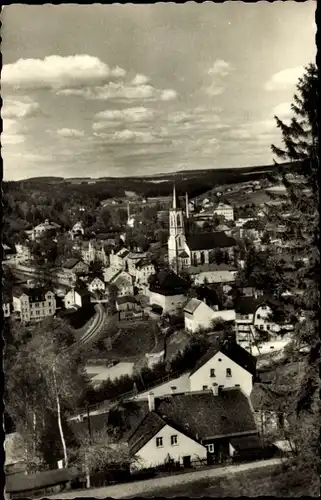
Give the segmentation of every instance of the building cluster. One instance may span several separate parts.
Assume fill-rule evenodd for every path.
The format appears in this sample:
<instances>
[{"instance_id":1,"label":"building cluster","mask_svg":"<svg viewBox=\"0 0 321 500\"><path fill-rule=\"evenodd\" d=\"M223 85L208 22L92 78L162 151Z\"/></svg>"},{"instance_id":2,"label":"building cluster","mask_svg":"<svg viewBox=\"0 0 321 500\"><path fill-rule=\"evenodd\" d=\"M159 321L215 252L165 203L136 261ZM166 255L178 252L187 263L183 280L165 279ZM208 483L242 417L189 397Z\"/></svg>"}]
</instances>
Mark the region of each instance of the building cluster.
<instances>
[{"instance_id":1,"label":"building cluster","mask_svg":"<svg viewBox=\"0 0 321 500\"><path fill-rule=\"evenodd\" d=\"M233 338L216 340L211 347L192 369L139 394L134 394L112 408L91 416L91 426L117 427L132 456L136 458L135 466L141 469L153 467L163 463L178 463L188 468L195 461L215 462L260 451L262 446L258 422L272 420L266 417L266 408L257 403L259 387L256 377L257 358L252 354L252 346L258 337L277 339L282 329L289 331L294 327L285 321L283 326L272 317L277 305L253 286L241 287L237 281L237 274L243 264L237 253L237 238L251 237L258 248L263 248L262 234L268 232L278 248L285 249L284 227L262 225L263 212L255 217L239 217L236 221L233 207L225 202L212 203L207 197L202 200L200 210L186 197L184 210L180 205L174 188L168 213L169 231L167 250L167 266L159 266L150 253L128 248L125 241L108 234L86 239L83 225L78 221L68 234L79 257L68 259L52 273L52 286L48 288L20 283L3 304L4 317L12 315L24 323L36 322L55 315L59 309L80 309L91 303L105 303L107 314L116 314L119 321L141 321L146 318L161 320L165 317L180 317L186 334L196 334L202 331L211 336L223 322L230 325L234 333ZM13 256L7 247L7 261L22 271L29 268L30 252L28 245L19 244ZM33 241L47 233L54 239L62 228L47 220L31 231L28 235ZM220 220L214 231L205 232L202 227L206 221ZM163 343L159 351L149 354L159 361L166 360ZM127 226L135 227L135 217L128 209ZM75 427L84 425L83 415L74 420ZM92 270L92 264L99 262L99 271ZM190 230L189 219L194 219L194 231ZM123 418L126 425L120 426Z\"/></svg>"}]
</instances>

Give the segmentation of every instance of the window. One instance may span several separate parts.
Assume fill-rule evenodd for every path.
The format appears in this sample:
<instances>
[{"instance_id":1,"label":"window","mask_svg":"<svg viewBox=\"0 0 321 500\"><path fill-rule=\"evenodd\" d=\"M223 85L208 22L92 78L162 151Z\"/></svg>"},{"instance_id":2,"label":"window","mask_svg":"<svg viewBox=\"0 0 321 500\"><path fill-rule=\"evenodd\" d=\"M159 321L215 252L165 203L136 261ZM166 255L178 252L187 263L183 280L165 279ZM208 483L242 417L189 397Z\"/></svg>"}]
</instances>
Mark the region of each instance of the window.
<instances>
[{"instance_id":1,"label":"window","mask_svg":"<svg viewBox=\"0 0 321 500\"><path fill-rule=\"evenodd\" d=\"M161 437L157 437L156 440L156 447L163 447L163 438Z\"/></svg>"},{"instance_id":2,"label":"window","mask_svg":"<svg viewBox=\"0 0 321 500\"><path fill-rule=\"evenodd\" d=\"M215 369L212 369L211 367L210 372L210 377L215 377Z\"/></svg>"},{"instance_id":3,"label":"window","mask_svg":"<svg viewBox=\"0 0 321 500\"><path fill-rule=\"evenodd\" d=\"M266 305L262 305L262 310L266 310Z\"/></svg>"},{"instance_id":4,"label":"window","mask_svg":"<svg viewBox=\"0 0 321 500\"><path fill-rule=\"evenodd\" d=\"M218 361L221 362L223 360L220 358L218 358Z\"/></svg>"},{"instance_id":5,"label":"window","mask_svg":"<svg viewBox=\"0 0 321 500\"><path fill-rule=\"evenodd\" d=\"M48 306L51 306L51 301L48 301Z\"/></svg>"},{"instance_id":6,"label":"window","mask_svg":"<svg viewBox=\"0 0 321 500\"><path fill-rule=\"evenodd\" d=\"M203 385L203 390L207 390L208 388L208 386L207 385Z\"/></svg>"},{"instance_id":7,"label":"window","mask_svg":"<svg viewBox=\"0 0 321 500\"><path fill-rule=\"evenodd\" d=\"M260 325L260 330L263 330L263 325Z\"/></svg>"},{"instance_id":8,"label":"window","mask_svg":"<svg viewBox=\"0 0 321 500\"><path fill-rule=\"evenodd\" d=\"M259 313L257 316L257 319L261 319L261 315Z\"/></svg>"},{"instance_id":9,"label":"window","mask_svg":"<svg viewBox=\"0 0 321 500\"><path fill-rule=\"evenodd\" d=\"M214 453L214 444L210 443L212 444L207 444L206 447L209 453Z\"/></svg>"},{"instance_id":10,"label":"window","mask_svg":"<svg viewBox=\"0 0 321 500\"><path fill-rule=\"evenodd\" d=\"M267 327L267 330L270 330L270 325L265 326Z\"/></svg>"},{"instance_id":11,"label":"window","mask_svg":"<svg viewBox=\"0 0 321 500\"><path fill-rule=\"evenodd\" d=\"M178 436L176 435L172 435L171 438L171 445L174 446L178 445Z\"/></svg>"},{"instance_id":12,"label":"window","mask_svg":"<svg viewBox=\"0 0 321 500\"><path fill-rule=\"evenodd\" d=\"M231 377L232 376L232 372L230 368L227 368L226 371L226 375L227 377Z\"/></svg>"}]
</instances>

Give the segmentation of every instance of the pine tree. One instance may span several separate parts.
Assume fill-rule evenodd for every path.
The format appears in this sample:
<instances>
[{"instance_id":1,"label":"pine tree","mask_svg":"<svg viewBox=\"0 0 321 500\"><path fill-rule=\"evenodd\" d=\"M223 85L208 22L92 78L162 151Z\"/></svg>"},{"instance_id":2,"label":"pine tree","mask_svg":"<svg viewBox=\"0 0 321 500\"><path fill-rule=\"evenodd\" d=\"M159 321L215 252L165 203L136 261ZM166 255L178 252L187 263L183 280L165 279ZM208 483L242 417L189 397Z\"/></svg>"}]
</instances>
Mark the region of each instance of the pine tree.
<instances>
[{"instance_id":1,"label":"pine tree","mask_svg":"<svg viewBox=\"0 0 321 500\"><path fill-rule=\"evenodd\" d=\"M318 326L319 310L320 257L319 252L319 216L318 211L319 201L318 178L319 171L317 114L318 86L318 72L315 65L311 64L306 67L304 76L299 79L292 107L293 117L288 125L275 116L277 126L281 131L282 147L272 146L272 152L281 160L290 162L290 170L280 164L277 169L287 190L286 205L287 217L283 217L279 209L269 207L268 220L276 224L283 224L286 228L282 251L285 255L275 255L279 259L287 256L292 262L294 269L288 274L284 271L274 276L275 281L274 286L282 290L286 289L291 294L286 298L279 294L278 298L282 301L284 310L297 320L288 361L291 365L304 357L303 370L291 379L287 400L292 430L291 436L298 452L296 460L296 465L307 485L308 493L312 494L318 483L319 456L318 451L318 435L319 419L318 406L320 383L319 379L320 343ZM289 171L296 175L296 182L290 182L288 175ZM297 389L290 396L290 388ZM302 348L306 350L306 356L302 352Z\"/></svg>"}]
</instances>

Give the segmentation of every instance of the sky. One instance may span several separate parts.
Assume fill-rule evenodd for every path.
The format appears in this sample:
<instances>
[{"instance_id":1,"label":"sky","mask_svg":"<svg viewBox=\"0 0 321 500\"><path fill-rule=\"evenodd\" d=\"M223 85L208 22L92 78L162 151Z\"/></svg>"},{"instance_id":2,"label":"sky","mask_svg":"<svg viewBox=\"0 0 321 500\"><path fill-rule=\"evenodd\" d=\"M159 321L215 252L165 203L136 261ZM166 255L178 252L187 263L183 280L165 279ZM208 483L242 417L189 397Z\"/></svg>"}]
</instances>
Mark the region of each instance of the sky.
<instances>
[{"instance_id":1,"label":"sky","mask_svg":"<svg viewBox=\"0 0 321 500\"><path fill-rule=\"evenodd\" d=\"M4 7L2 13L2 44L3 66L1 75L3 132L1 139L5 181L38 176L91 177L148 175L200 168L231 168L272 164L271 143L280 144L280 134L275 125L274 114L287 121L291 115L290 106L298 79L304 72L304 67L315 60L315 2L261 2L250 4L235 1L216 4L211 2L178 4L122 5L12 5Z\"/></svg>"}]
</instances>

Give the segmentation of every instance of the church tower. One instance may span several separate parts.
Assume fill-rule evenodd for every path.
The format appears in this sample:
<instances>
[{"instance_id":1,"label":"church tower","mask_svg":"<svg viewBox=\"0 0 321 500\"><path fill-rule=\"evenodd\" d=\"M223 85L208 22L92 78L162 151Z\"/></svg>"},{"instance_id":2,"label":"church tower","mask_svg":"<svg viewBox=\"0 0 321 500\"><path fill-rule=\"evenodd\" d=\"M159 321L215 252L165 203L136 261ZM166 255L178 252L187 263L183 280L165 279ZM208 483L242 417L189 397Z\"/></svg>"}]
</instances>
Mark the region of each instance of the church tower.
<instances>
[{"instance_id":1,"label":"church tower","mask_svg":"<svg viewBox=\"0 0 321 500\"><path fill-rule=\"evenodd\" d=\"M169 265L176 273L180 270L182 266L182 259L183 259L182 255L185 251L186 242L185 235L184 225L183 210L179 208L177 202L175 184L173 190L173 202L172 207L169 212L169 228L168 251L168 259Z\"/></svg>"}]
</instances>

